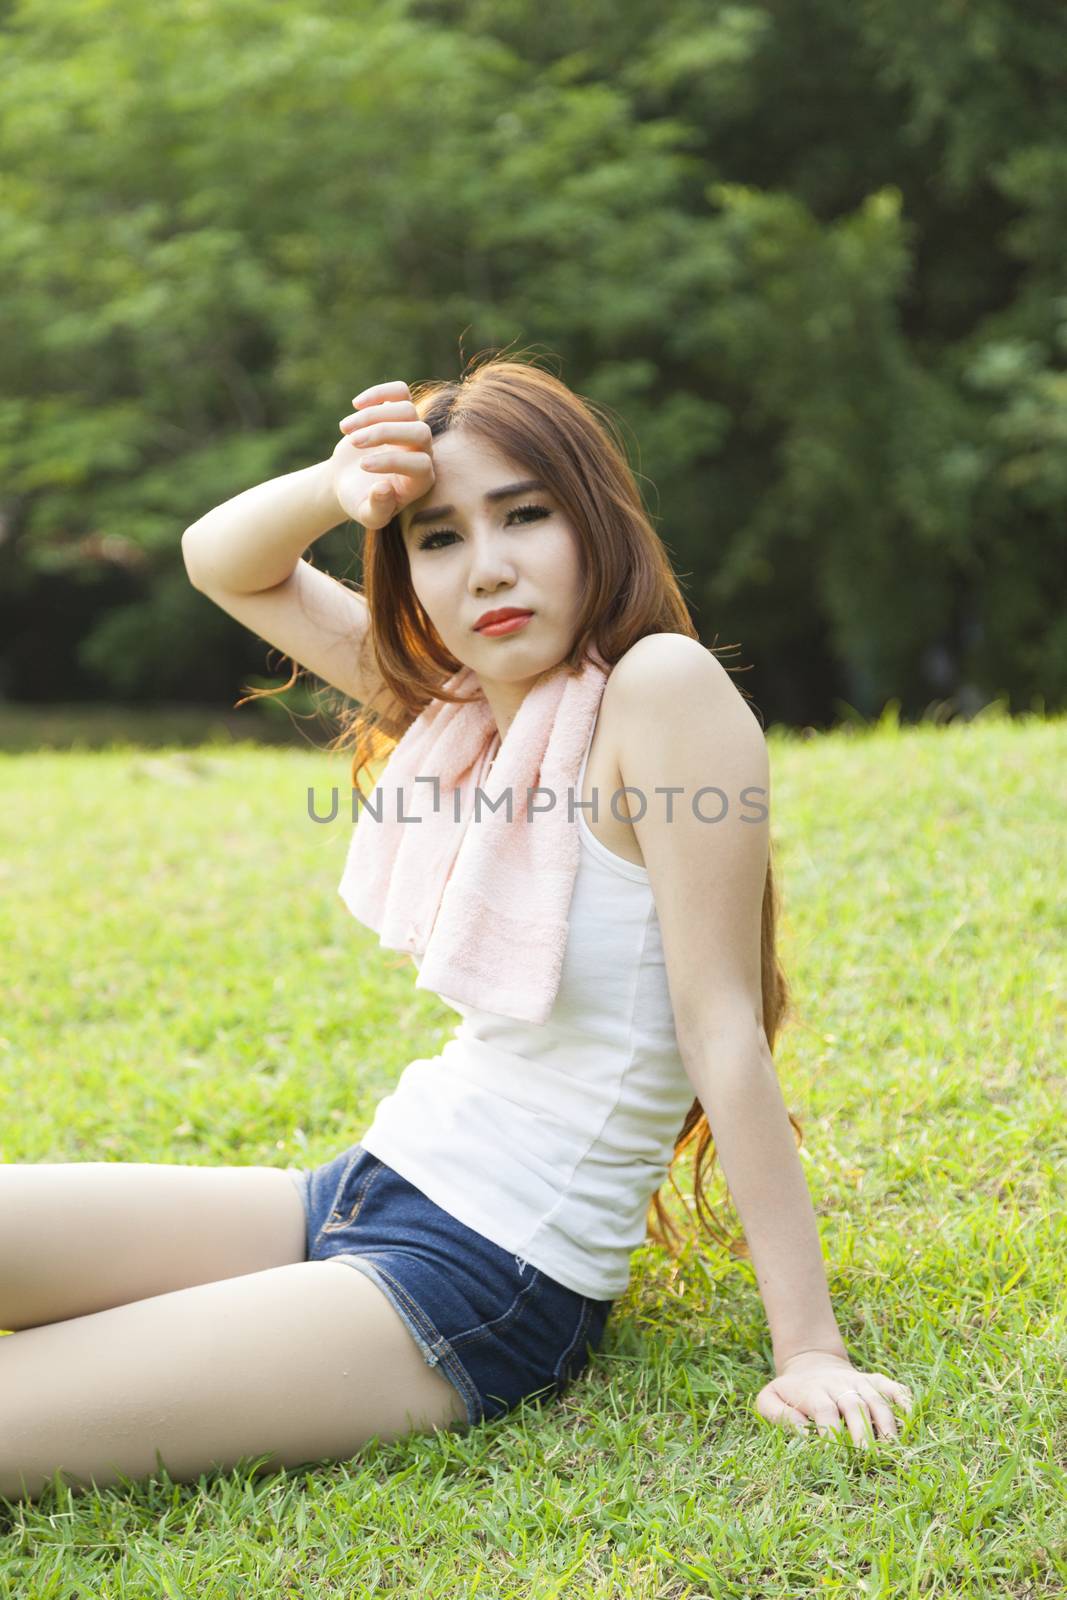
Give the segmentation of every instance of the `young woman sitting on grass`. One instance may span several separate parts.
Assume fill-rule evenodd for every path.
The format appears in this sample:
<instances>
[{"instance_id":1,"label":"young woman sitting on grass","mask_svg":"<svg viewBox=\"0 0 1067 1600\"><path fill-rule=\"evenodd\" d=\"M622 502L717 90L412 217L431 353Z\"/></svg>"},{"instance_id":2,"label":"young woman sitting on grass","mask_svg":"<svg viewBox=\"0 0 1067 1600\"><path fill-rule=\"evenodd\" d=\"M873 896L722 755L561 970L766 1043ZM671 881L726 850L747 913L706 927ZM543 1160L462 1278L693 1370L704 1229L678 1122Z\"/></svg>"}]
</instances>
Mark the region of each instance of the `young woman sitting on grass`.
<instances>
[{"instance_id":1,"label":"young woman sitting on grass","mask_svg":"<svg viewBox=\"0 0 1067 1600\"><path fill-rule=\"evenodd\" d=\"M311 1170L128 1163L18 1164L2 1167L0 1324L17 1332L0 1343L0 1494L33 1497L56 1470L83 1487L166 1470L179 1482L264 1454L266 1471L351 1456L370 1438L469 1426L562 1394L594 1355L642 1239L678 1242L660 1192L680 1151L692 1150L697 1220L714 1241L752 1260L771 1332L775 1373L754 1399L767 1422L823 1432L845 1425L855 1444L896 1435L893 1407L911 1408L904 1385L852 1364L830 1304L816 1221L771 1055L788 999L776 952L766 743L756 718L714 653L702 645L622 452L591 406L535 365L493 357L454 384L381 383L356 396L331 458L242 492L188 528L182 546L191 583L238 620L357 704L337 743L353 742L352 779L364 798L340 888L347 907L390 948L411 953L419 979L461 1018L440 1055L412 1060L360 1139ZM366 530L363 594L304 560L310 543L350 516ZM701 1193L712 1155L719 1156L744 1238L723 1237ZM374 790L366 772L388 754Z\"/></svg>"}]
</instances>

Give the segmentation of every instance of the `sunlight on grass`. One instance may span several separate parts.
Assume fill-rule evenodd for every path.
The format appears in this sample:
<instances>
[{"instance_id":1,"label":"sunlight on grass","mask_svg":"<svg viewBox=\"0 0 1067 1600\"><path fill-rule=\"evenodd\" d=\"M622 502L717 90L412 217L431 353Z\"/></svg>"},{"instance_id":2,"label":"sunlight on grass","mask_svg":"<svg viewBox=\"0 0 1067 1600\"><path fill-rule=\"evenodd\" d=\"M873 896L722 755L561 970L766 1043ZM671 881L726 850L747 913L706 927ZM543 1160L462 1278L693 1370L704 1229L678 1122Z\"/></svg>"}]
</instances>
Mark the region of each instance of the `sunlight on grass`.
<instances>
[{"instance_id":1,"label":"sunlight on grass","mask_svg":"<svg viewBox=\"0 0 1067 1600\"><path fill-rule=\"evenodd\" d=\"M641 1597L1046 1596L1064 1584L1063 1192L1064 721L989 714L970 722L901 727L895 718L810 739L771 730L772 822L782 903L781 954L796 1000L776 1055L786 1103L804 1123L801 1155L819 1219L835 1311L855 1362L908 1383L919 1402L897 1441L861 1454L845 1440L797 1439L761 1421L751 1403L773 1371L763 1310L750 1265L690 1246L678 1260L643 1246L594 1364L553 1409L522 1409L465 1436L414 1437L346 1461L253 1480L251 1471L208 1475L198 1487L155 1482L1 1510L0 1594L183 1594ZM217 743L204 748L0 755L6 830L0 934L4 950L0 1158L6 1162L101 1160L313 1165L355 1142L409 1058L442 1048L455 1014L414 984L414 969L349 916L336 892L350 835L348 756ZM308 789L326 814L332 785L341 791L336 822L309 820Z\"/></svg>"}]
</instances>

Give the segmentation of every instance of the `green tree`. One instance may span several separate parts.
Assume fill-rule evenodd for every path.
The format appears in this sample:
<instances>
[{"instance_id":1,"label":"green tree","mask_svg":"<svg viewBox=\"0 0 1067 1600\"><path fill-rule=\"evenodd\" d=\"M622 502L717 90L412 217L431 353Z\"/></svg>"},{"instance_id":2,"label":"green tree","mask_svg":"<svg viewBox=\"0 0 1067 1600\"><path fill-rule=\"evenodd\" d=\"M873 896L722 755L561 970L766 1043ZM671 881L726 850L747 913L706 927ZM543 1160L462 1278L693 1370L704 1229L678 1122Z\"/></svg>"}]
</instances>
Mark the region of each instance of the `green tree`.
<instances>
[{"instance_id":1,"label":"green tree","mask_svg":"<svg viewBox=\"0 0 1067 1600\"><path fill-rule=\"evenodd\" d=\"M390 0L341 12L240 1L159 9L138 0L20 0L0 18L0 260L5 371L0 390L0 572L8 652L21 627L49 628L48 582L61 572L93 579L120 566L137 581L136 597L101 605L77 657L105 692L177 695L206 648L223 661L227 628L204 624L204 599L181 581L180 531L209 507L252 483L325 455L355 390L383 376L455 375L472 352L511 342L557 354L563 378L621 416L645 493L708 643L739 643L746 685L772 717L823 721L841 698L872 714L891 696L913 711L948 693L966 707L1003 694L1016 706L1067 699L1067 381L1065 16L1050 0L1010 9L999 0L804 0L755 4L483 0ZM330 570L358 577L357 531L346 527L317 546ZM3 682L22 692L7 655Z\"/></svg>"}]
</instances>

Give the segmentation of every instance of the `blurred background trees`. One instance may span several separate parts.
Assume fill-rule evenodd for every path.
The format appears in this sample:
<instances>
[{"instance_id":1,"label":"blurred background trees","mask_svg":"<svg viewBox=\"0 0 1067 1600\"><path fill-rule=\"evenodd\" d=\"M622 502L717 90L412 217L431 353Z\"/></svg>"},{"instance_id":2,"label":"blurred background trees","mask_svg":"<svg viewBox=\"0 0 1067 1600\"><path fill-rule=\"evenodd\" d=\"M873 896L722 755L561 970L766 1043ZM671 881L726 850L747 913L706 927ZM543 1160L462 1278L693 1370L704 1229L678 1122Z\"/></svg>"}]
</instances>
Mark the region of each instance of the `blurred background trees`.
<instances>
[{"instance_id":1,"label":"blurred background trees","mask_svg":"<svg viewBox=\"0 0 1067 1600\"><path fill-rule=\"evenodd\" d=\"M1067 16L1058 0L759 0L385 0L342 8L209 0L159 7L140 0L15 0L0 7L0 344L0 700L232 704L246 683L285 682L290 665L190 587L180 553L181 531L209 508L254 483L327 456L357 390L386 378L457 377L474 352L512 344L618 415L647 506L678 570L697 625L771 721L823 725L897 701L908 716L939 702L966 714L999 697L1015 710L1067 704ZM348 523L312 547L315 564L359 580L359 529Z\"/></svg>"}]
</instances>

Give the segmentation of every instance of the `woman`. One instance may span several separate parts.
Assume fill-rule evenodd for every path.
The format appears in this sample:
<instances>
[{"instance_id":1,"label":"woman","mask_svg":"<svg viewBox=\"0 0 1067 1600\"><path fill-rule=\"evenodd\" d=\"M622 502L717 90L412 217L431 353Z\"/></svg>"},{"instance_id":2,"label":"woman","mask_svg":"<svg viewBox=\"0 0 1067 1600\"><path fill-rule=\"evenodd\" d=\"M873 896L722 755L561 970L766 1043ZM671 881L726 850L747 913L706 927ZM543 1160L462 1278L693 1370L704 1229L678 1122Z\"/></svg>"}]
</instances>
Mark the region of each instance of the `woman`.
<instances>
[{"instance_id":1,"label":"woman","mask_svg":"<svg viewBox=\"0 0 1067 1600\"><path fill-rule=\"evenodd\" d=\"M746 1237L727 1246L751 1257L769 1321L776 1371L755 1400L761 1417L787 1426L847 1429L856 1444L897 1433L892 1406L911 1407L903 1385L852 1366L830 1306L815 1219L770 1055L788 996L775 953L766 742L717 657L702 646L623 455L588 403L534 365L492 357L457 384L382 383L357 396L330 459L243 492L187 529L182 546L191 582L225 610L360 706L340 742L354 734L353 784L385 753L399 773L429 747L476 750L454 792L484 791L494 768L575 774L572 831L495 821L483 848L468 811L458 837L382 831L368 811L360 818L341 891L357 916L456 981L435 990L463 1019L439 1057L411 1062L359 1141L310 1171L91 1162L0 1167L1 1323L16 1335L0 1341L0 1494L33 1496L58 1468L77 1486L151 1474L160 1460L179 1482L256 1455L267 1470L353 1455L368 1438L469 1425L562 1393L595 1351L645 1231L671 1248L676 1236L658 1192L678 1151L694 1145L697 1218L718 1239L701 1194L712 1133ZM349 515L366 529L363 596L309 565L301 552ZM560 844L482 918L456 908L491 904L498 872L473 889L472 862L540 837ZM401 880L435 912L397 936L386 899ZM555 893L564 917L558 950L534 917ZM354 864L381 865L392 850L376 904Z\"/></svg>"}]
</instances>

